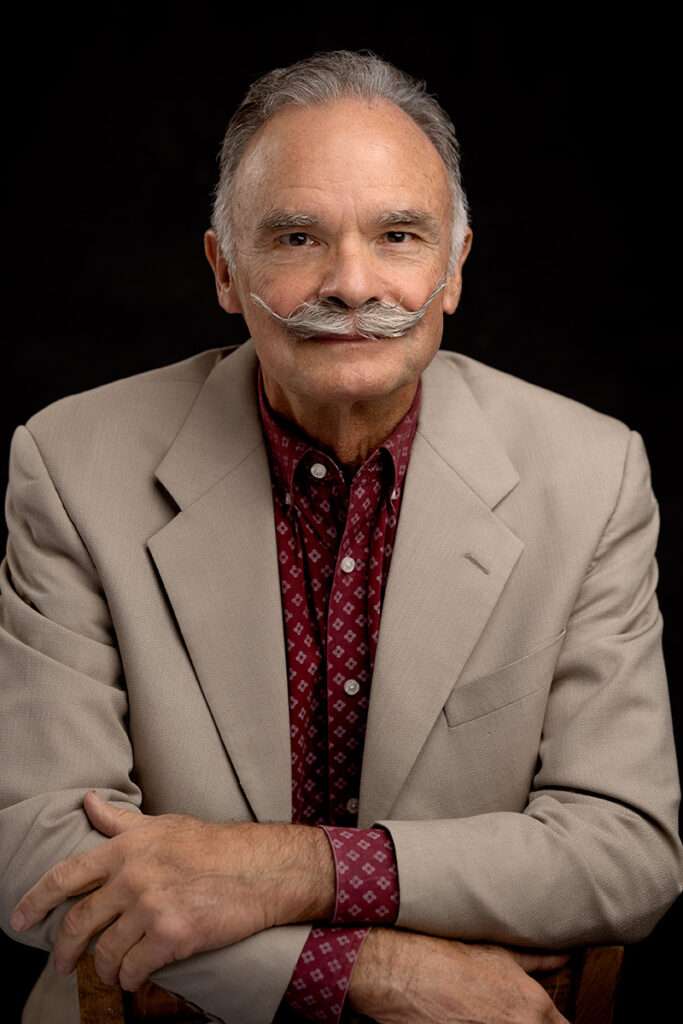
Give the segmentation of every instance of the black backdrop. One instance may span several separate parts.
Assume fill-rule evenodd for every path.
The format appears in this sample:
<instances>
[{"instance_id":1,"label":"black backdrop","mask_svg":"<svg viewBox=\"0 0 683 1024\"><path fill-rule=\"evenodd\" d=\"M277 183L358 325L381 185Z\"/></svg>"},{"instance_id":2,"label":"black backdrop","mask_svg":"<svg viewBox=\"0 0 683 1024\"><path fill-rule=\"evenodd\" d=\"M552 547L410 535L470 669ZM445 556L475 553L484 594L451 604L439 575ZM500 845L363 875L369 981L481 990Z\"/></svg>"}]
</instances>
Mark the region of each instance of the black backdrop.
<instances>
[{"instance_id":1,"label":"black backdrop","mask_svg":"<svg viewBox=\"0 0 683 1024\"><path fill-rule=\"evenodd\" d=\"M679 226L676 219L680 172L675 163L679 99L673 24L645 15L596 20L569 7L546 14L474 15L452 3L445 13L379 10L267 14L244 21L229 4L136 4L79 18L74 13L30 14L5 23L3 77L5 154L4 278L0 482L4 494L9 443L14 427L53 399L247 337L242 320L219 311L202 248L220 140L230 114L253 77L321 49L367 47L426 81L453 117L462 148L464 184L471 208L475 244L466 265L462 300L456 316L447 320L443 347L460 351L617 417L643 434L661 512L659 597L665 621L665 650L679 740L681 647L679 634L682 488L679 466L680 357L673 333L677 318ZM676 990L673 972L682 913L680 900L646 942L628 950L619 1021L654 1020L669 1017ZM5 973L3 1020L13 1021L44 955L1 938Z\"/></svg>"}]
</instances>

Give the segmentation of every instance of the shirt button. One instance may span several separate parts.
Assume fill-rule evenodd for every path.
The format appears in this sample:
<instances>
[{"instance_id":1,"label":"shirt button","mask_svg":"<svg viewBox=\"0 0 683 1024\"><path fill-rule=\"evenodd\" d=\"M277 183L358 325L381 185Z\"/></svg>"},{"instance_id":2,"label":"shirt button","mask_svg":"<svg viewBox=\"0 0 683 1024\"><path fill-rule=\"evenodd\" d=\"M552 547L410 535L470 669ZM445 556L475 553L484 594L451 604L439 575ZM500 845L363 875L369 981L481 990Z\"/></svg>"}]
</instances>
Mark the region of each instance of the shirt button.
<instances>
[{"instance_id":1,"label":"shirt button","mask_svg":"<svg viewBox=\"0 0 683 1024\"><path fill-rule=\"evenodd\" d=\"M327 474L327 470L326 466L320 463L316 462L311 466L310 471L311 475L317 479L323 479Z\"/></svg>"},{"instance_id":2,"label":"shirt button","mask_svg":"<svg viewBox=\"0 0 683 1024\"><path fill-rule=\"evenodd\" d=\"M393 500L397 500L399 496L400 493L398 488L396 488L392 491L391 498Z\"/></svg>"},{"instance_id":3,"label":"shirt button","mask_svg":"<svg viewBox=\"0 0 683 1024\"><path fill-rule=\"evenodd\" d=\"M354 559L349 556L345 556L341 561L340 566L343 572L347 573L351 573L355 568L356 563Z\"/></svg>"},{"instance_id":4,"label":"shirt button","mask_svg":"<svg viewBox=\"0 0 683 1024\"><path fill-rule=\"evenodd\" d=\"M350 798L347 802L346 806L348 811L353 814L357 813L359 805L359 802L357 798Z\"/></svg>"},{"instance_id":5,"label":"shirt button","mask_svg":"<svg viewBox=\"0 0 683 1024\"><path fill-rule=\"evenodd\" d=\"M349 695L355 695L359 692L360 688L359 683L354 679L348 679L344 684L344 688L345 692Z\"/></svg>"}]
</instances>

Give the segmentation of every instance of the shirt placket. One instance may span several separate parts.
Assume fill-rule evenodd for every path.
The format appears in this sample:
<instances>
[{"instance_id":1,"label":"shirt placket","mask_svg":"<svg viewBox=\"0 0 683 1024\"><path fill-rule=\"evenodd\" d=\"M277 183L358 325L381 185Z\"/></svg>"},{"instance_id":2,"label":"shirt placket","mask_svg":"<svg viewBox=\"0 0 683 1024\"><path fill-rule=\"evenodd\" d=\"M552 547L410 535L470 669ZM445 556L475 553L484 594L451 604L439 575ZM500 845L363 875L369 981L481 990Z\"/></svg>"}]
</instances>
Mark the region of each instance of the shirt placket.
<instances>
[{"instance_id":1,"label":"shirt placket","mask_svg":"<svg viewBox=\"0 0 683 1024\"><path fill-rule=\"evenodd\" d=\"M337 556L328 610L326 656L328 741L328 789L330 797L330 823L354 826L357 821L361 763L369 698L370 676L367 608L370 556L370 530L377 498L377 458L365 464L352 481L346 521Z\"/></svg>"},{"instance_id":2,"label":"shirt placket","mask_svg":"<svg viewBox=\"0 0 683 1024\"><path fill-rule=\"evenodd\" d=\"M307 758L310 768L300 803L303 812L300 820L310 824L329 822L328 729L325 654L327 643L327 624L328 602L343 523L343 513L346 503L346 488L341 471L334 461L319 452L311 451L302 459L295 475L293 507L294 525L303 559L304 576L300 598L308 598L308 633L315 641L319 671L309 681L311 688L311 714L308 724L308 747ZM298 680L296 686L304 685Z\"/></svg>"}]
</instances>

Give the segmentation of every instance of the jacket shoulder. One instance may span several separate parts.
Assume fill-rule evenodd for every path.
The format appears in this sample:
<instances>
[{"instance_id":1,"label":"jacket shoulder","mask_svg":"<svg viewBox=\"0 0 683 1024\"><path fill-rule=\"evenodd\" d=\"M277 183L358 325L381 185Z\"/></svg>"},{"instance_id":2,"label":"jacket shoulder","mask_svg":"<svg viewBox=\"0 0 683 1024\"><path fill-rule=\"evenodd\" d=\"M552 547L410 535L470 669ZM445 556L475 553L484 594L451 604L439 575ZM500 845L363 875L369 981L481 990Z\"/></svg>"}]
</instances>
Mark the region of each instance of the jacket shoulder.
<instances>
[{"instance_id":1,"label":"jacket shoulder","mask_svg":"<svg viewBox=\"0 0 683 1024\"><path fill-rule=\"evenodd\" d=\"M585 455L584 446L593 444L620 452L627 443L632 428L619 419L572 398L460 353L443 351L442 358L461 375L499 437L511 454L532 444L542 449L551 445L558 453L574 452Z\"/></svg>"},{"instance_id":2,"label":"jacket shoulder","mask_svg":"<svg viewBox=\"0 0 683 1024\"><path fill-rule=\"evenodd\" d=\"M564 504L569 507L577 494L583 494L597 516L607 515L614 506L625 471L629 449L634 438L643 460L644 473L649 476L647 456L641 436L623 421L574 399L459 353L443 352L443 360L461 375L482 411L495 436L522 479L522 485L515 494L521 501L531 488L545 502Z\"/></svg>"},{"instance_id":3,"label":"jacket shoulder","mask_svg":"<svg viewBox=\"0 0 683 1024\"><path fill-rule=\"evenodd\" d=\"M138 434L148 445L156 440L161 447L175 435L206 379L220 360L232 351L234 346L206 350L180 361L112 381L106 384L58 399L37 412L27 420L26 426L45 456L52 450L61 451L87 443L90 450L105 443L105 437L115 435L120 441L124 435L131 440Z\"/></svg>"},{"instance_id":4,"label":"jacket shoulder","mask_svg":"<svg viewBox=\"0 0 683 1024\"><path fill-rule=\"evenodd\" d=\"M507 409L507 416L521 415L523 419L534 418L541 421L551 417L587 430L622 437L624 431L631 430L623 421L566 395L544 387L461 353L453 352L442 352L444 359L457 369L465 379L480 405L489 413L495 416L497 409L502 416Z\"/></svg>"}]
</instances>

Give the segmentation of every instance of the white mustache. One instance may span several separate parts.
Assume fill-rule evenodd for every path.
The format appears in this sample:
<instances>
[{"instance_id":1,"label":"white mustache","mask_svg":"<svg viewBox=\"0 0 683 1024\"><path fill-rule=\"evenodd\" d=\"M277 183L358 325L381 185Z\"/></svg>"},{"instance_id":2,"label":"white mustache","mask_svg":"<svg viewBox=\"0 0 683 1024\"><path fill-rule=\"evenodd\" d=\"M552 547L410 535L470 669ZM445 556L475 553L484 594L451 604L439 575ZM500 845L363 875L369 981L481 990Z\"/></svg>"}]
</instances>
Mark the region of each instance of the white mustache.
<instances>
[{"instance_id":1,"label":"white mustache","mask_svg":"<svg viewBox=\"0 0 683 1024\"><path fill-rule=\"evenodd\" d=\"M347 311L340 310L338 303L328 299L321 299L315 302L303 302L286 317L279 315L256 293L250 293L252 298L292 333L301 338L308 338L318 335L358 336L369 339L401 337L424 317L429 304L446 285L445 278L416 311L409 311L399 304L371 301L359 309Z\"/></svg>"}]
</instances>

